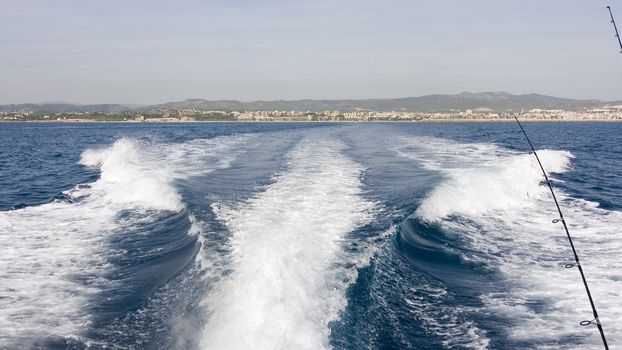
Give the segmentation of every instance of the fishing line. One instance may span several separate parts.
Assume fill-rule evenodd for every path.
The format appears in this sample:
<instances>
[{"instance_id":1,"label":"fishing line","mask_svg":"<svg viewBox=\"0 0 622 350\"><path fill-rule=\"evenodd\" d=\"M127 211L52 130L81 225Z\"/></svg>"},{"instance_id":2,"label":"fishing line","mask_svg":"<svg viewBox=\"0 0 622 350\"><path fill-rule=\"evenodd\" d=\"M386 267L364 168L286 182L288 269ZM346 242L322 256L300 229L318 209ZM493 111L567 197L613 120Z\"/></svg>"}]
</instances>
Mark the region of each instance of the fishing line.
<instances>
[{"instance_id":1,"label":"fishing line","mask_svg":"<svg viewBox=\"0 0 622 350\"><path fill-rule=\"evenodd\" d=\"M596 325L600 333L605 350L609 349L601 322L600 322L598 314L582 267L571 236L557 199L550 181L537 153L531 141L518 118L515 116L514 118L518 124L530 147L538 163L550 191L559 214L559 218L552 221L554 223L561 222L573 252L575 260L575 264L566 264L565 267L568 268L577 267L580 273L592 310L594 318L593 320L587 320L579 322L581 326L586 326L594 324Z\"/></svg>"}]
</instances>

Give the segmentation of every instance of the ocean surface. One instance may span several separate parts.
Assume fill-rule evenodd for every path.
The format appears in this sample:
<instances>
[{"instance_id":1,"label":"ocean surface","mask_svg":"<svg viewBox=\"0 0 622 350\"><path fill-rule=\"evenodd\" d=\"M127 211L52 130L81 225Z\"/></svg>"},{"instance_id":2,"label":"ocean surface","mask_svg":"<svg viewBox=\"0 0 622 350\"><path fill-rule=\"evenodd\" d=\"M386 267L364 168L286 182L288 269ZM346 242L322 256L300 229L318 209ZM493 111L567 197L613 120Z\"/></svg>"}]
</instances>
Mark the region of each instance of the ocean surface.
<instances>
[{"instance_id":1,"label":"ocean surface","mask_svg":"<svg viewBox=\"0 0 622 350\"><path fill-rule=\"evenodd\" d=\"M1 123L0 128L0 349L585 349L602 349L597 328L578 324L593 318L577 269L563 266L574 261L561 224L552 223L558 216L539 169L516 123L335 123L71 124ZM525 127L552 179L595 299L612 350L622 346L622 123L525 123Z\"/></svg>"}]
</instances>

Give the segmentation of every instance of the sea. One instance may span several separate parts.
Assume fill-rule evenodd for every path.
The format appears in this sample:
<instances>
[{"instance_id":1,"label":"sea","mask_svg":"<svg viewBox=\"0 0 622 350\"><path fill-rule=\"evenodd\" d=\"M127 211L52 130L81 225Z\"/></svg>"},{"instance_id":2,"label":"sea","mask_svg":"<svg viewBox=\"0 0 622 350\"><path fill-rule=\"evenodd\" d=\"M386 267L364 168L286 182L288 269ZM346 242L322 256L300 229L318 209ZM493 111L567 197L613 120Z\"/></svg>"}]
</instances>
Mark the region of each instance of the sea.
<instances>
[{"instance_id":1,"label":"sea","mask_svg":"<svg viewBox=\"0 0 622 350\"><path fill-rule=\"evenodd\" d=\"M0 123L0 349L576 349L603 349L599 332L594 324L581 327L580 322L594 319L569 243L539 166L517 124L513 123L117 123ZM551 180L585 272L610 348L622 348L622 123L539 123L523 123Z\"/></svg>"}]
</instances>

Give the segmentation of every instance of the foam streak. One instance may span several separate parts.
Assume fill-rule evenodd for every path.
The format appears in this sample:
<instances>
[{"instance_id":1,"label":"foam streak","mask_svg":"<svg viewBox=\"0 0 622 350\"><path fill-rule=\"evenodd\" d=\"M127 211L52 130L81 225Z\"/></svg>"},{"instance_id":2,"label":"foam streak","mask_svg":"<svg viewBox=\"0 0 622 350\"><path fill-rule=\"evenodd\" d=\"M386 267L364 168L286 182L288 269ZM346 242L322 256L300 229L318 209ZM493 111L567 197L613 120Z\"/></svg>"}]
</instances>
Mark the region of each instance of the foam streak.
<instances>
[{"instance_id":1,"label":"foam streak","mask_svg":"<svg viewBox=\"0 0 622 350\"><path fill-rule=\"evenodd\" d=\"M345 290L354 277L355 268L343 269L336 266L344 260L343 243L349 233L369 220L373 204L362 199L360 176L363 168L341 155L342 143L322 140L313 142L305 140L289 153L288 170L276 177L275 182L262 193L233 210L220 207L218 214L226 222L232 233L234 271L215 293L204 300L211 316L204 331L202 342L205 349L328 349L329 323L336 319L346 305Z\"/></svg>"}]
</instances>

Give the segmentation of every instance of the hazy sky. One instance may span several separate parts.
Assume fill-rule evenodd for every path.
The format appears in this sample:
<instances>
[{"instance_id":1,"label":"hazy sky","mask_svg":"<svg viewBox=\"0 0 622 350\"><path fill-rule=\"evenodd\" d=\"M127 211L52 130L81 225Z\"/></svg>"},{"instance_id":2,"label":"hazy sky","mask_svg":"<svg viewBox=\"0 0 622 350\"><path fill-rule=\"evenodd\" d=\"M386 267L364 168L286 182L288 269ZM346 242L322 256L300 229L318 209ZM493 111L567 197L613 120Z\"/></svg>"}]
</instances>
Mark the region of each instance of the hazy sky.
<instances>
[{"instance_id":1,"label":"hazy sky","mask_svg":"<svg viewBox=\"0 0 622 350\"><path fill-rule=\"evenodd\" d=\"M359 0L267 1L47 0L0 0L0 103L59 101L79 103L155 103L191 98L255 100L262 99L403 97L437 93L504 91L515 93L535 92L573 98L622 99L622 59L605 6L611 4L622 27L622 0L479 0L375 1Z\"/></svg>"}]
</instances>

